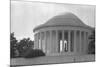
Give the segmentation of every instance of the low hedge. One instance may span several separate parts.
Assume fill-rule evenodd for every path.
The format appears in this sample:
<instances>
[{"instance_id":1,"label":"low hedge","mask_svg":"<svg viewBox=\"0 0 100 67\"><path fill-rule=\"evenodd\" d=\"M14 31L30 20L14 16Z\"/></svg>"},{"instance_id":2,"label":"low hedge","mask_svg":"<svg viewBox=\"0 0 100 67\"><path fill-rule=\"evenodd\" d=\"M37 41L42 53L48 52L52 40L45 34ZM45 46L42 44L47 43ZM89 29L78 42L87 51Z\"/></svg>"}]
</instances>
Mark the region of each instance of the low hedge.
<instances>
[{"instance_id":1,"label":"low hedge","mask_svg":"<svg viewBox=\"0 0 100 67\"><path fill-rule=\"evenodd\" d=\"M23 56L25 58L33 58L41 56L45 56L45 54L42 50L36 49L31 49L33 48L29 49L28 52L27 50Z\"/></svg>"}]
</instances>

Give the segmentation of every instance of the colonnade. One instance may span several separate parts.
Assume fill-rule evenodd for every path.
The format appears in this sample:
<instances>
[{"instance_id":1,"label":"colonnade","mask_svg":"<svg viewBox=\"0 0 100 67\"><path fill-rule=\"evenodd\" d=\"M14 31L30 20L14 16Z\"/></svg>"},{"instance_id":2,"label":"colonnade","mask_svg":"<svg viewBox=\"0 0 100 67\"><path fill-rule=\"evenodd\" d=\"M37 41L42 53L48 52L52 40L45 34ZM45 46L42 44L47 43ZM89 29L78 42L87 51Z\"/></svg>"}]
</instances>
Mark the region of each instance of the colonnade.
<instances>
[{"instance_id":1,"label":"colonnade","mask_svg":"<svg viewBox=\"0 0 100 67\"><path fill-rule=\"evenodd\" d=\"M51 53L53 52L60 53L64 52L68 53L66 52L73 53L86 53L87 51L87 49L88 45L87 47L88 43L88 32L79 30L51 30L49 31L43 31L35 33L35 43L34 47L37 49L42 49L45 53L49 53L47 51L48 49L50 54ZM55 47L53 46L52 48L52 45L56 45L56 48L55 46L56 49L52 49ZM52 38L56 38L54 40L54 42Z\"/></svg>"}]
</instances>

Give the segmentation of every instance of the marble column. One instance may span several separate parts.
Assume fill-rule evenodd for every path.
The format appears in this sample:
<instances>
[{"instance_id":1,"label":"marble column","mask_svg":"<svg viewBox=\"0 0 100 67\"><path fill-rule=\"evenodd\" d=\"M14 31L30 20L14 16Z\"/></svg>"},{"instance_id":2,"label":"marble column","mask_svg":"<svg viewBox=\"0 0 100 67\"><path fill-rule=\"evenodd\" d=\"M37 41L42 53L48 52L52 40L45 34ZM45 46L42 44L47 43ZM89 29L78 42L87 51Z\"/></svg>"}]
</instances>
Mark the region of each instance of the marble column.
<instances>
[{"instance_id":1,"label":"marble column","mask_svg":"<svg viewBox=\"0 0 100 67\"><path fill-rule=\"evenodd\" d=\"M50 32L50 52L52 52L52 31L48 31Z\"/></svg>"},{"instance_id":2,"label":"marble column","mask_svg":"<svg viewBox=\"0 0 100 67\"><path fill-rule=\"evenodd\" d=\"M35 39L34 44L34 48L37 49L38 49L38 33L35 33L35 37L34 41Z\"/></svg>"},{"instance_id":3,"label":"marble column","mask_svg":"<svg viewBox=\"0 0 100 67\"><path fill-rule=\"evenodd\" d=\"M62 52L64 52L64 30L62 30L62 46L61 49L62 47Z\"/></svg>"},{"instance_id":4,"label":"marble column","mask_svg":"<svg viewBox=\"0 0 100 67\"><path fill-rule=\"evenodd\" d=\"M88 38L88 32L86 32L86 54L88 51L88 41L89 43Z\"/></svg>"},{"instance_id":5,"label":"marble column","mask_svg":"<svg viewBox=\"0 0 100 67\"><path fill-rule=\"evenodd\" d=\"M83 43L84 41L83 46L83 52L85 55L85 52L86 48L85 50L86 46L85 48L86 42L86 34L84 30L84 37L83 35L84 38Z\"/></svg>"},{"instance_id":6,"label":"marble column","mask_svg":"<svg viewBox=\"0 0 100 67\"><path fill-rule=\"evenodd\" d=\"M73 46L74 50L74 53L77 53L77 47L76 40L77 42L76 37L76 30L74 30L74 48Z\"/></svg>"},{"instance_id":7,"label":"marble column","mask_svg":"<svg viewBox=\"0 0 100 67\"><path fill-rule=\"evenodd\" d=\"M81 46L82 48L82 31L80 31L80 53L82 51Z\"/></svg>"},{"instance_id":8,"label":"marble column","mask_svg":"<svg viewBox=\"0 0 100 67\"><path fill-rule=\"evenodd\" d=\"M40 31L39 35L40 33L39 39L40 37L39 41L40 40L39 44L39 48L42 49L42 40L41 36L42 36Z\"/></svg>"},{"instance_id":9,"label":"marble column","mask_svg":"<svg viewBox=\"0 0 100 67\"><path fill-rule=\"evenodd\" d=\"M57 44L56 52L58 52L58 30L56 30L56 46Z\"/></svg>"},{"instance_id":10,"label":"marble column","mask_svg":"<svg viewBox=\"0 0 100 67\"><path fill-rule=\"evenodd\" d=\"M45 47L44 52L46 52L47 41L46 38L46 30L44 33L44 38L45 44L44 45Z\"/></svg>"},{"instance_id":11,"label":"marble column","mask_svg":"<svg viewBox=\"0 0 100 67\"><path fill-rule=\"evenodd\" d=\"M34 40L34 47L36 50L36 45L38 45L37 42L37 34L35 32L34 38L35 42Z\"/></svg>"},{"instance_id":12,"label":"marble column","mask_svg":"<svg viewBox=\"0 0 100 67\"><path fill-rule=\"evenodd\" d=\"M38 33L36 33L36 41L37 49L39 47L38 42Z\"/></svg>"},{"instance_id":13,"label":"marble column","mask_svg":"<svg viewBox=\"0 0 100 67\"><path fill-rule=\"evenodd\" d=\"M36 33L36 37L35 40L36 38L35 42L37 43L35 43L38 47L37 47L39 50L38 40L38 33Z\"/></svg>"},{"instance_id":14,"label":"marble column","mask_svg":"<svg viewBox=\"0 0 100 67\"><path fill-rule=\"evenodd\" d=\"M87 35L86 37L86 32L84 30L84 45L83 50L85 54L86 52L86 43L87 45L86 41Z\"/></svg>"},{"instance_id":15,"label":"marble column","mask_svg":"<svg viewBox=\"0 0 100 67\"><path fill-rule=\"evenodd\" d=\"M70 52L70 45L71 41L70 37L71 31L68 31L68 52Z\"/></svg>"},{"instance_id":16,"label":"marble column","mask_svg":"<svg viewBox=\"0 0 100 67\"><path fill-rule=\"evenodd\" d=\"M81 52L83 55L83 51L84 43L84 32L82 30L81 35Z\"/></svg>"},{"instance_id":17,"label":"marble column","mask_svg":"<svg viewBox=\"0 0 100 67\"><path fill-rule=\"evenodd\" d=\"M82 39L81 30L80 33L79 40L80 38L79 43L79 47L80 45L79 50L81 51L79 51L81 54L82 48L81 50L82 44Z\"/></svg>"}]
</instances>

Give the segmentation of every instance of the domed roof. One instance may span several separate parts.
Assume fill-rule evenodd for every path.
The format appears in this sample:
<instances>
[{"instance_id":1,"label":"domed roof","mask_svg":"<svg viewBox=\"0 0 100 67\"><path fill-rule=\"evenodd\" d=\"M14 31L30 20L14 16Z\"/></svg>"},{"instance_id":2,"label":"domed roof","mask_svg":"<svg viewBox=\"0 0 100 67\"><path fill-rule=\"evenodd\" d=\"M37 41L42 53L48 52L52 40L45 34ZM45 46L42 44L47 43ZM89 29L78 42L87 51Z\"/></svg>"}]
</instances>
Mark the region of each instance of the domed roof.
<instances>
[{"instance_id":1,"label":"domed roof","mask_svg":"<svg viewBox=\"0 0 100 67\"><path fill-rule=\"evenodd\" d=\"M41 28L46 27L60 26L71 26L84 27L89 27L89 26L83 23L78 17L71 13L67 13L63 14L55 16L46 22L46 23L36 27L34 30L34 31Z\"/></svg>"}]
</instances>

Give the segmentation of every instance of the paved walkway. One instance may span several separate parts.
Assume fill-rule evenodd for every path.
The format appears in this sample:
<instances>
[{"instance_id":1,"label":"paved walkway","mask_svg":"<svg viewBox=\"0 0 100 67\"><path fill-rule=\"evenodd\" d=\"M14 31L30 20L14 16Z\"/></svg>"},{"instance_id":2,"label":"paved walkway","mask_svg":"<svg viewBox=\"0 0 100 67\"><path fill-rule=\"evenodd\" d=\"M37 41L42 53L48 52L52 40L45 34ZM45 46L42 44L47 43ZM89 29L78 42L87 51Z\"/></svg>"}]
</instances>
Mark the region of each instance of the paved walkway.
<instances>
[{"instance_id":1,"label":"paved walkway","mask_svg":"<svg viewBox=\"0 0 100 67\"><path fill-rule=\"evenodd\" d=\"M19 58L11 59L11 65L31 65L44 64L50 64L54 63L52 64L57 63L69 63L80 62L84 62L95 61L95 56L93 55L84 55L80 56L46 56L34 58L27 59L23 58Z\"/></svg>"}]
</instances>

